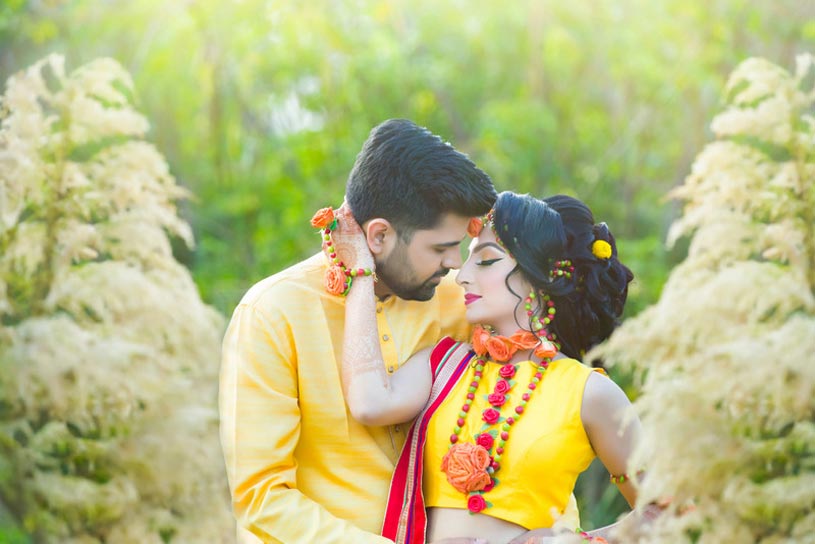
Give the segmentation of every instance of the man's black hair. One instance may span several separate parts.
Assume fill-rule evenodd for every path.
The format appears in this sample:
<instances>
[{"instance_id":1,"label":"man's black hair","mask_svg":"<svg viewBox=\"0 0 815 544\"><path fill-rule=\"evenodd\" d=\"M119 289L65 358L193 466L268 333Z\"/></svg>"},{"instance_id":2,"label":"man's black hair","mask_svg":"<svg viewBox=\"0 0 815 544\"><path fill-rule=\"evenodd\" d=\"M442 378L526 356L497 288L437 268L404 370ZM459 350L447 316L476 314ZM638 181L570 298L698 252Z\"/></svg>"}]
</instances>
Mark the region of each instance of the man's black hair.
<instances>
[{"instance_id":1,"label":"man's black hair","mask_svg":"<svg viewBox=\"0 0 815 544\"><path fill-rule=\"evenodd\" d=\"M347 182L346 199L358 223L362 224L369 219L380 217L390 221L403 241L409 241L416 230L435 228L445 214L451 213L464 217L483 216L492 206L496 198L496 192L488 175L477 167L467 156L425 128L405 119L390 119L373 128L356 160Z\"/></svg>"}]
</instances>

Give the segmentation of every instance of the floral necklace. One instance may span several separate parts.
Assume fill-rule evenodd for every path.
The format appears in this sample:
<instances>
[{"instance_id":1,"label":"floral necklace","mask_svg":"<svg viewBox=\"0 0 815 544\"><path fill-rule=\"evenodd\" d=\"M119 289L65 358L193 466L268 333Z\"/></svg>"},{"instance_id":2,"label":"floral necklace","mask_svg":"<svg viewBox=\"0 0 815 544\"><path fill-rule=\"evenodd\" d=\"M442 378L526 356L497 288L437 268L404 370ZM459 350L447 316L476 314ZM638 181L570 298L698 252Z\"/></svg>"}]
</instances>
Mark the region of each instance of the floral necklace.
<instances>
[{"instance_id":1,"label":"floral necklace","mask_svg":"<svg viewBox=\"0 0 815 544\"><path fill-rule=\"evenodd\" d=\"M555 312L554 303L544 294L543 299L546 312L543 324L531 307L536 296L533 291L525 300L525 307L535 333L520 329L509 337L494 334L479 326L474 329L472 346L476 356L474 376L450 438L450 448L442 460L441 469L446 475L448 482L458 491L467 496L467 508L473 515L493 505L483 497L500 482L495 476L501 467L501 459L514 424L519 420L551 361L560 348L555 335L548 332L544 324L548 325L553 320ZM486 362L489 358L504 363L499 370L499 378L492 393L485 396L490 406L482 411L481 418L484 422L479 433L474 436L474 443L462 441L460 435L481 381ZM509 393L517 383L512 379L520 366L509 362L516 351L534 349L535 356L541 359L531 380L510 417L501 416L501 409L510 399Z\"/></svg>"}]
</instances>

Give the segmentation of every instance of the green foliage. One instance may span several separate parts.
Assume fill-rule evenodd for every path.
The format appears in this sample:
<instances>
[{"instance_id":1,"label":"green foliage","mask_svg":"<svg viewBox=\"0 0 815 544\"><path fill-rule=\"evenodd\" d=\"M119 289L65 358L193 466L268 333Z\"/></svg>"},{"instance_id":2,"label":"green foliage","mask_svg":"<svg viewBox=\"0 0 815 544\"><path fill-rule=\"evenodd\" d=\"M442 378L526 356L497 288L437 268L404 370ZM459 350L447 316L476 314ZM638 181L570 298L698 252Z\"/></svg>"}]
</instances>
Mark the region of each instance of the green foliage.
<instances>
[{"instance_id":1,"label":"green foliage","mask_svg":"<svg viewBox=\"0 0 815 544\"><path fill-rule=\"evenodd\" d=\"M228 313L250 283L317 250L306 226L313 208L341 202L346 175L369 128L388 117L410 117L450 139L489 172L498 186L540 194L568 192L587 200L620 238L661 240L672 211L658 206L659 199L685 175L691 159L706 140L704 126L718 102L725 71L749 53L787 62L792 51L812 44L811 5L794 0L755 4L743 0L687 1L606 0L589 4L527 1L501 5L486 1L396 1L358 0L305 2L171 3L141 0L127 3L65 2L17 5L5 11L27 30L5 40L12 46L0 67L8 72L48 50L64 50L75 63L111 53L134 74L139 103L153 121L151 137L167 156L175 174L198 197L187 210L200 243L194 253L183 253L207 299ZM650 282L632 293L632 309L652 301L671 261L660 254L639 277ZM46 21L57 29L50 33L31 29Z\"/></svg>"}]
</instances>

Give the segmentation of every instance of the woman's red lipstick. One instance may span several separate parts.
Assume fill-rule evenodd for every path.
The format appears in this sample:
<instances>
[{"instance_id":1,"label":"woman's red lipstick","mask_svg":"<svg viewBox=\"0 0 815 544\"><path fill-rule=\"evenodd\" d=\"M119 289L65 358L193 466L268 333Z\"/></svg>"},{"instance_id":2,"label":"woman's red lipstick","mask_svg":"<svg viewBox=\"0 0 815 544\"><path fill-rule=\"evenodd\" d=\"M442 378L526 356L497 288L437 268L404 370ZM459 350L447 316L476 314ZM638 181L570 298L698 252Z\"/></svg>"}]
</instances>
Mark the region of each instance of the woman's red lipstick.
<instances>
[{"instance_id":1,"label":"woman's red lipstick","mask_svg":"<svg viewBox=\"0 0 815 544\"><path fill-rule=\"evenodd\" d=\"M465 305L468 305L473 302L481 298L481 296L473 294L468 293L464 295L465 303Z\"/></svg>"}]
</instances>

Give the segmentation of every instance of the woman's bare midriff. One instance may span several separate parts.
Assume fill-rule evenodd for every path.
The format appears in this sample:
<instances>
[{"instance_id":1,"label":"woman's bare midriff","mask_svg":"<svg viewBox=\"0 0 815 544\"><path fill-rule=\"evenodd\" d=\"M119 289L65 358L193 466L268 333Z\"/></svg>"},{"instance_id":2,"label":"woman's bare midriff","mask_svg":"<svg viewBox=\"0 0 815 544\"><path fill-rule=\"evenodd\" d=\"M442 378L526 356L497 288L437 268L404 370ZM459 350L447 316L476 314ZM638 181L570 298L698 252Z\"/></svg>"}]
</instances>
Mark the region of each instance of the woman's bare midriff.
<instances>
[{"instance_id":1,"label":"woman's bare midriff","mask_svg":"<svg viewBox=\"0 0 815 544\"><path fill-rule=\"evenodd\" d=\"M526 532L525 527L484 514L470 514L467 509L439 508L428 508L428 519L427 542L431 544L446 538L468 537L485 539L489 544L506 544L516 537Z\"/></svg>"}]
</instances>

